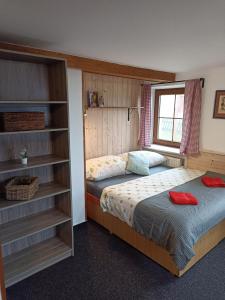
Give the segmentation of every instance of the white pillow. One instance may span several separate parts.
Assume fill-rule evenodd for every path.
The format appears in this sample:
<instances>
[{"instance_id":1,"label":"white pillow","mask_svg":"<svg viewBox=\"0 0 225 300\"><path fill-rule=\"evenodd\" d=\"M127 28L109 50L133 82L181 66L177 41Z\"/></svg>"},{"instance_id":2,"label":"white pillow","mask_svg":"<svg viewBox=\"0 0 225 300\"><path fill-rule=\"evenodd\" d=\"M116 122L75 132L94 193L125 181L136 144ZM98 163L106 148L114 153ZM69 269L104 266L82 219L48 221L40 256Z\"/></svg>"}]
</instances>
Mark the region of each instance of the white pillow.
<instances>
[{"instance_id":1,"label":"white pillow","mask_svg":"<svg viewBox=\"0 0 225 300\"><path fill-rule=\"evenodd\" d=\"M149 160L149 167L151 167L159 165L165 162L166 161L166 157L158 153L149 151L139 150L141 151L133 151L130 153L137 154L140 158L142 155L144 159L145 158L147 157ZM122 153L124 154L120 154L120 157L127 162L128 160L128 153Z\"/></svg>"},{"instance_id":2,"label":"white pillow","mask_svg":"<svg viewBox=\"0 0 225 300\"><path fill-rule=\"evenodd\" d=\"M86 178L89 180L96 181L120 175L125 175L126 169L126 163L121 157L112 155L108 155L110 156L104 156L92 159L87 160L86 163Z\"/></svg>"},{"instance_id":3,"label":"white pillow","mask_svg":"<svg viewBox=\"0 0 225 300\"><path fill-rule=\"evenodd\" d=\"M149 151L145 151L149 153L149 167L151 167L159 165L163 163L167 160L166 157L158 153Z\"/></svg>"}]
</instances>

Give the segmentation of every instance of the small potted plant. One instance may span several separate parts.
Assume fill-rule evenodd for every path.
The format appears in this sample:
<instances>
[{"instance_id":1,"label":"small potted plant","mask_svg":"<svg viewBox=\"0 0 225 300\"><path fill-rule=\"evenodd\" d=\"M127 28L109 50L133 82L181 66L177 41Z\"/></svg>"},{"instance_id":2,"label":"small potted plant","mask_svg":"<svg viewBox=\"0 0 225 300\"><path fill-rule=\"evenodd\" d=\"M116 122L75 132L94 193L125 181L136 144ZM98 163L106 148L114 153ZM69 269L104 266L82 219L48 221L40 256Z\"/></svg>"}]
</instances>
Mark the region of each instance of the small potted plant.
<instances>
[{"instance_id":1,"label":"small potted plant","mask_svg":"<svg viewBox=\"0 0 225 300\"><path fill-rule=\"evenodd\" d=\"M28 160L27 149L25 148L20 152L20 156L22 165L27 165Z\"/></svg>"}]
</instances>

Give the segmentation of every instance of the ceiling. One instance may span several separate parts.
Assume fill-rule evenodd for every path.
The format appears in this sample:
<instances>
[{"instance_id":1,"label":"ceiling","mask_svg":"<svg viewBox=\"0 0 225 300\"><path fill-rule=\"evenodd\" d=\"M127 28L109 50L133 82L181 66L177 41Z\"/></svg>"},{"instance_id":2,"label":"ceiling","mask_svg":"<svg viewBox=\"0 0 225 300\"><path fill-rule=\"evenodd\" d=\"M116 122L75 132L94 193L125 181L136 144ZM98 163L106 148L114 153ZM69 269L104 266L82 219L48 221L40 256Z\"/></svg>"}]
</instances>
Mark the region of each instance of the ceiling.
<instances>
[{"instance_id":1,"label":"ceiling","mask_svg":"<svg viewBox=\"0 0 225 300\"><path fill-rule=\"evenodd\" d=\"M121 0L22 0L18 1L0 0L0 40L64 52L85 57L94 58L112 62L172 72L184 72L207 67L225 65L225 0Z\"/></svg>"}]
</instances>

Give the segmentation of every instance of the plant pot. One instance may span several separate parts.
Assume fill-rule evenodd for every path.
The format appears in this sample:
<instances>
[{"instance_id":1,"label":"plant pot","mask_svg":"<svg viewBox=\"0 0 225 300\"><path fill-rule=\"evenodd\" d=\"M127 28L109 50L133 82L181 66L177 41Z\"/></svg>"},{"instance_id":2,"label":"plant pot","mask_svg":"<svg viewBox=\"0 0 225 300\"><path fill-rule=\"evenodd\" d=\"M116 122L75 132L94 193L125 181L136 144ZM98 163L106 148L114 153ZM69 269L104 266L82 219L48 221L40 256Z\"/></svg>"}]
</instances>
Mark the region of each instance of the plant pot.
<instances>
[{"instance_id":1,"label":"plant pot","mask_svg":"<svg viewBox=\"0 0 225 300\"><path fill-rule=\"evenodd\" d=\"M28 158L21 158L21 161L22 165L27 165L28 161Z\"/></svg>"}]
</instances>

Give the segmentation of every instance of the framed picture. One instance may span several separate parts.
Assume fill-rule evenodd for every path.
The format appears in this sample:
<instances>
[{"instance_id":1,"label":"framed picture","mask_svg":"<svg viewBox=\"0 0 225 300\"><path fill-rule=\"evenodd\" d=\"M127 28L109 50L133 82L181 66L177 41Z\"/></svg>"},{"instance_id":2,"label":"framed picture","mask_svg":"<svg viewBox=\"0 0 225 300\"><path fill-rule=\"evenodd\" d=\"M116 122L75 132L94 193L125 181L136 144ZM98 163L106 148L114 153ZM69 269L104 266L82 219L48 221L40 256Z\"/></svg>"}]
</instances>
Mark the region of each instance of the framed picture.
<instances>
[{"instance_id":1,"label":"framed picture","mask_svg":"<svg viewBox=\"0 0 225 300\"><path fill-rule=\"evenodd\" d=\"M216 92L214 108L214 112L213 116L214 118L218 118L225 119L225 90L217 90Z\"/></svg>"},{"instance_id":2,"label":"framed picture","mask_svg":"<svg viewBox=\"0 0 225 300\"><path fill-rule=\"evenodd\" d=\"M98 107L98 92L96 91L88 91L88 107Z\"/></svg>"}]
</instances>

